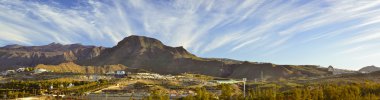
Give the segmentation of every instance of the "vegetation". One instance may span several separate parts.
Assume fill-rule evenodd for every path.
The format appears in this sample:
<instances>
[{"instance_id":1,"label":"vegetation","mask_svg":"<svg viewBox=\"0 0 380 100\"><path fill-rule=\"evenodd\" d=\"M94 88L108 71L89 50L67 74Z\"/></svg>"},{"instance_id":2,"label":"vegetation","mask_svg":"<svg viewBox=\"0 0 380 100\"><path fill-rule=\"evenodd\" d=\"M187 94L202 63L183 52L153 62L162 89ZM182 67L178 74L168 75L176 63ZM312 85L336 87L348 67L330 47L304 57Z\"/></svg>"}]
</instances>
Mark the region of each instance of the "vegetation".
<instances>
[{"instance_id":1,"label":"vegetation","mask_svg":"<svg viewBox=\"0 0 380 100\"><path fill-rule=\"evenodd\" d=\"M169 100L169 95L163 91L157 90L153 91L149 94L151 95L146 98L148 100Z\"/></svg>"},{"instance_id":2,"label":"vegetation","mask_svg":"<svg viewBox=\"0 0 380 100\"><path fill-rule=\"evenodd\" d=\"M194 74L186 73L182 73L184 74L180 74L186 77L189 77L201 80L212 80L214 77L209 76L200 74Z\"/></svg>"},{"instance_id":3,"label":"vegetation","mask_svg":"<svg viewBox=\"0 0 380 100\"><path fill-rule=\"evenodd\" d=\"M81 95L88 91L98 88L100 88L104 86L109 84L109 82L105 80L101 80L92 82L86 81L71 81L73 82L65 81L54 81L48 80L46 81L13 81L6 83L1 83L0 86L0 96L5 96L2 98L16 98L30 96L34 96L48 93L49 94L72 94ZM69 87L70 84L74 85L73 86Z\"/></svg>"},{"instance_id":4,"label":"vegetation","mask_svg":"<svg viewBox=\"0 0 380 100\"><path fill-rule=\"evenodd\" d=\"M244 98L251 100L369 100L378 99L378 96L380 92L380 84L375 83L367 84L359 84L354 83L350 84L321 84L305 85L301 87L297 87L289 90L284 91L280 91L280 89L278 88L265 88L267 89L258 88L250 89L247 94L249 94Z\"/></svg>"},{"instance_id":5,"label":"vegetation","mask_svg":"<svg viewBox=\"0 0 380 100\"><path fill-rule=\"evenodd\" d=\"M243 94L237 93L234 90L232 85L221 85L217 87L222 90L221 95L217 96L208 91L203 88L198 88L196 93L199 95L193 96L188 96L180 99L183 100L214 100L218 98L222 100L375 100L379 99L380 91L380 83L375 83L368 82L364 83L353 83L339 84L335 83L329 84L310 84L285 90L281 88L275 86L273 87L259 86L252 88L248 89L246 93L246 97L243 96Z\"/></svg>"},{"instance_id":6,"label":"vegetation","mask_svg":"<svg viewBox=\"0 0 380 100\"><path fill-rule=\"evenodd\" d=\"M197 88L196 90L196 94L198 94L194 96L190 95L186 97L180 99L183 100L217 100L217 96L216 95L209 92L203 87L201 88Z\"/></svg>"}]
</instances>

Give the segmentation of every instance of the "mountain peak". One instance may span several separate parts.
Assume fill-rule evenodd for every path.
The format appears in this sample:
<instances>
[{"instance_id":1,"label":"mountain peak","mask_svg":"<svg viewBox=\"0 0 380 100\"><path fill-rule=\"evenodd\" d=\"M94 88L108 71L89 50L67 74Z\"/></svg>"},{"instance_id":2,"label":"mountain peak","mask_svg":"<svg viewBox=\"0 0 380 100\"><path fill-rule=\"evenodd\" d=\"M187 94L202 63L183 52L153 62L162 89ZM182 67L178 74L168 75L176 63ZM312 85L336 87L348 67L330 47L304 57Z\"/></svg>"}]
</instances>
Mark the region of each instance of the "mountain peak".
<instances>
[{"instance_id":1,"label":"mountain peak","mask_svg":"<svg viewBox=\"0 0 380 100\"><path fill-rule=\"evenodd\" d=\"M378 68L376 66L372 65L370 66L362 67L365 68Z\"/></svg>"},{"instance_id":2,"label":"mountain peak","mask_svg":"<svg viewBox=\"0 0 380 100\"><path fill-rule=\"evenodd\" d=\"M53 42L47 45L41 47L43 47L51 49L62 48L64 48L65 45L55 42Z\"/></svg>"},{"instance_id":3,"label":"mountain peak","mask_svg":"<svg viewBox=\"0 0 380 100\"><path fill-rule=\"evenodd\" d=\"M116 47L122 47L126 46L131 47L129 46L136 47L148 48L151 47L157 47L161 48L165 45L162 42L156 39L148 37L142 36L133 35L129 36L125 38L121 41L118 43Z\"/></svg>"},{"instance_id":4,"label":"mountain peak","mask_svg":"<svg viewBox=\"0 0 380 100\"><path fill-rule=\"evenodd\" d=\"M47 45L51 46L62 46L62 44L54 42L53 42Z\"/></svg>"}]
</instances>

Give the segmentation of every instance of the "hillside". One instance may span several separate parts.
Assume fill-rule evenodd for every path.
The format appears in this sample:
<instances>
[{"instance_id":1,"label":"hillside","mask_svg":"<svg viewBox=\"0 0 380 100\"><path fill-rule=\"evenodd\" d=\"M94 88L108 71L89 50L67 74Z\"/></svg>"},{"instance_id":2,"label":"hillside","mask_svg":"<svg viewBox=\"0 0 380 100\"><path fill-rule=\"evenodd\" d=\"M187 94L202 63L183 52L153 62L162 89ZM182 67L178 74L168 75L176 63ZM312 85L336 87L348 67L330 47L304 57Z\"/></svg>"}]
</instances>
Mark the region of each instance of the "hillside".
<instances>
[{"instance_id":1,"label":"hillside","mask_svg":"<svg viewBox=\"0 0 380 100\"><path fill-rule=\"evenodd\" d=\"M13 45L9 45L2 47L0 47L0 70L9 69L13 67L24 66L35 66L39 64L49 64L56 65L65 62L77 61L81 61L87 59L91 59L99 55L105 48L101 47L91 46L85 46L80 44L76 44L64 45L57 43L51 43L51 44L40 46L29 46Z\"/></svg>"},{"instance_id":2,"label":"hillside","mask_svg":"<svg viewBox=\"0 0 380 100\"><path fill-rule=\"evenodd\" d=\"M79 44L63 45L55 43L42 46L30 46L10 45L0 48L0 67L4 69L19 66L35 66L39 64L52 65L60 65L61 70L77 72L77 69L82 71L86 69L90 69L93 67L79 67L76 65L70 66L60 63L73 62L81 66L93 66L116 65L121 64L130 68L143 69L162 74L172 74L191 73L208 75L217 77L236 78L247 78L251 80L256 79L264 78L268 80L293 77L304 77L302 76L310 77L330 74L326 68L312 65L279 65L268 63L262 63L250 62L221 58L202 58L192 54L182 47L172 47L164 45L162 42L156 39L143 36L133 36L126 37L115 46L111 48L98 47L94 46L84 46Z\"/></svg>"},{"instance_id":3,"label":"hillside","mask_svg":"<svg viewBox=\"0 0 380 100\"><path fill-rule=\"evenodd\" d=\"M369 73L377 71L380 71L380 68L372 65L373 66L367 66L360 69L359 68L359 72L364 73Z\"/></svg>"},{"instance_id":4,"label":"hillside","mask_svg":"<svg viewBox=\"0 0 380 100\"><path fill-rule=\"evenodd\" d=\"M109 72L114 72L118 70L127 70L128 68L126 66L118 64L119 65L113 65L95 66L81 66L76 64L72 62L67 62L69 63L62 63L58 65L48 65L40 64L35 67L36 68L46 69L50 71L63 73L66 72L73 73L90 74L105 74Z\"/></svg>"}]
</instances>

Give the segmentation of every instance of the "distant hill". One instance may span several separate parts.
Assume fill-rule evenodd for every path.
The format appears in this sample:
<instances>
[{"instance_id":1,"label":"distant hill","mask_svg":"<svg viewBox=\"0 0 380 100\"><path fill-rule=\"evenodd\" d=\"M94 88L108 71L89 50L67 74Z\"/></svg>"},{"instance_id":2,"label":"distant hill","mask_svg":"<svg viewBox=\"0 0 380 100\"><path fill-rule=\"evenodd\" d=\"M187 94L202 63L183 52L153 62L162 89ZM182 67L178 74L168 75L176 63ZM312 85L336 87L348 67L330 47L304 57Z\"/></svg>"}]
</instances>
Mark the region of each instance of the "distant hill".
<instances>
[{"instance_id":1,"label":"distant hill","mask_svg":"<svg viewBox=\"0 0 380 100\"><path fill-rule=\"evenodd\" d=\"M373 65L371 66L367 66L360 69L359 68L359 72L364 73L369 73L377 71L380 71L380 67L377 67Z\"/></svg>"},{"instance_id":2,"label":"distant hill","mask_svg":"<svg viewBox=\"0 0 380 100\"><path fill-rule=\"evenodd\" d=\"M353 82L357 83L372 82L380 83L380 71L373 71L375 72L367 73L346 73L330 76L325 77L311 80L302 81L302 83L306 82L307 83L340 83L349 83Z\"/></svg>"},{"instance_id":3,"label":"distant hill","mask_svg":"<svg viewBox=\"0 0 380 100\"><path fill-rule=\"evenodd\" d=\"M113 65L95 66L81 66L76 64L72 62L67 62L69 63L64 63L57 65L48 65L40 64L35 67L36 68L46 69L50 71L57 72L68 72L75 73L90 74L94 74L96 73L101 74L105 74L109 72L114 72L118 70L126 70L127 68L126 66L122 65Z\"/></svg>"},{"instance_id":4,"label":"distant hill","mask_svg":"<svg viewBox=\"0 0 380 100\"><path fill-rule=\"evenodd\" d=\"M76 44L64 45L57 43L51 43L51 44L40 46L29 46L13 45L9 45L2 47L0 47L0 70L8 69L13 67L28 66L35 66L39 64L50 64L55 65L60 64L64 62L80 61L84 60L91 59L99 55L105 48L101 47L91 46L85 46L80 44Z\"/></svg>"},{"instance_id":5,"label":"distant hill","mask_svg":"<svg viewBox=\"0 0 380 100\"><path fill-rule=\"evenodd\" d=\"M73 62L81 66L94 66L115 65L120 64L132 68L143 69L162 74L173 74L190 73L201 74L219 77L234 78L247 78L251 80L264 78L269 80L274 79L284 78L306 76L306 77L332 74L325 68L312 65L279 65L268 63L260 63L220 58L202 58L192 54L182 47L172 47L164 45L162 42L156 39L143 36L139 36L131 35L133 36L126 37L115 46L110 48L91 46L85 46L78 44L65 45L54 43L42 46L30 46L10 45L0 48L0 67L4 69L20 66L35 66L39 64L56 65L67 62ZM69 70L69 67L63 67L65 68Z\"/></svg>"},{"instance_id":6,"label":"distant hill","mask_svg":"<svg viewBox=\"0 0 380 100\"><path fill-rule=\"evenodd\" d=\"M44 69L55 72L64 73L72 73L89 74L106 74L110 72L114 72L119 70L123 70L129 72L147 72L146 70L129 68L125 66L120 64L114 65L93 66L84 66L78 65L72 62L68 62L66 63L62 63L58 65L48 65L40 64L36 66L35 67L35 68L39 68Z\"/></svg>"},{"instance_id":7,"label":"distant hill","mask_svg":"<svg viewBox=\"0 0 380 100\"><path fill-rule=\"evenodd\" d=\"M215 60L223 62L226 64L240 64L244 62L245 61L233 60L235 59L221 58L201 58L204 59L211 60Z\"/></svg>"}]
</instances>

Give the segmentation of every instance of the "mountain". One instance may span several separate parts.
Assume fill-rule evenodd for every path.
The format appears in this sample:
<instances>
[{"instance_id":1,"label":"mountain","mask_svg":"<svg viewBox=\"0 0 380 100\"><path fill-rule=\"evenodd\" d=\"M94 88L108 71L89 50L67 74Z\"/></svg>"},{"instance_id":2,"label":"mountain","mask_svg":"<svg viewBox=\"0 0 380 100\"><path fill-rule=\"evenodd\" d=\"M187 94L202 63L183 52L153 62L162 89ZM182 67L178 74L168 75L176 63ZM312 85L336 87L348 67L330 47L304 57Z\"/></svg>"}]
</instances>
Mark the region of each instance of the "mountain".
<instances>
[{"instance_id":1,"label":"mountain","mask_svg":"<svg viewBox=\"0 0 380 100\"><path fill-rule=\"evenodd\" d=\"M123 70L127 72L148 72L142 69L135 69L129 68L125 66L120 64L114 65L93 66L81 66L76 64L72 62L68 62L66 63L62 63L58 65L51 65L39 64L34 68L39 68L44 69L55 72L62 73L71 73L88 74L105 74L112 73L119 70Z\"/></svg>"},{"instance_id":2,"label":"mountain","mask_svg":"<svg viewBox=\"0 0 380 100\"><path fill-rule=\"evenodd\" d=\"M101 47L91 46L85 46L80 44L76 44L64 45L57 43L51 43L51 44L40 46L32 46L12 45L8 45L0 48L0 70L3 69L8 69L13 67L22 66L35 66L39 64L59 64L65 62L76 61L80 61L88 59L91 59L99 55L105 48Z\"/></svg>"},{"instance_id":3,"label":"mountain","mask_svg":"<svg viewBox=\"0 0 380 100\"><path fill-rule=\"evenodd\" d=\"M74 62L79 65L84 66L94 66L115 65L119 64L129 67L127 68L145 69L145 70L162 74L175 74L188 73L201 74L219 77L236 78L260 79L262 78L272 80L270 79L288 78L292 77L317 76L330 74L326 68L313 65L279 65L268 63L260 63L243 61L221 58L202 58L192 54L182 47L172 47L164 45L162 42L156 39L143 36L139 36L131 35L133 36L126 37L115 46L110 48L97 47L93 46L85 46L78 44L65 45L54 43L42 46L30 46L10 45L0 48L0 67L5 68L20 66L35 66L39 64L57 65L61 63L70 62Z\"/></svg>"},{"instance_id":4,"label":"mountain","mask_svg":"<svg viewBox=\"0 0 380 100\"><path fill-rule=\"evenodd\" d=\"M373 65L371 66L367 66L360 69L359 68L359 72L364 73L369 73L377 71L380 71L380 67L377 67Z\"/></svg>"},{"instance_id":5,"label":"mountain","mask_svg":"<svg viewBox=\"0 0 380 100\"><path fill-rule=\"evenodd\" d=\"M240 64L244 62L245 61L233 60L235 59L221 58L204 58L202 59L215 60L220 61L226 64Z\"/></svg>"},{"instance_id":6,"label":"mountain","mask_svg":"<svg viewBox=\"0 0 380 100\"><path fill-rule=\"evenodd\" d=\"M89 61L89 63L83 63L85 64L94 64L98 65L113 64L120 64L118 63L124 64L128 66L140 66L140 63L145 64L149 61L149 64L160 64L164 62L168 62L178 58L197 58L196 56L192 54L187 51L182 47L171 47L163 45L163 43L156 39L151 38L147 37L137 36L129 36L118 43L115 47L107 49L98 57ZM151 66L157 66L155 65L148 65Z\"/></svg>"}]
</instances>

